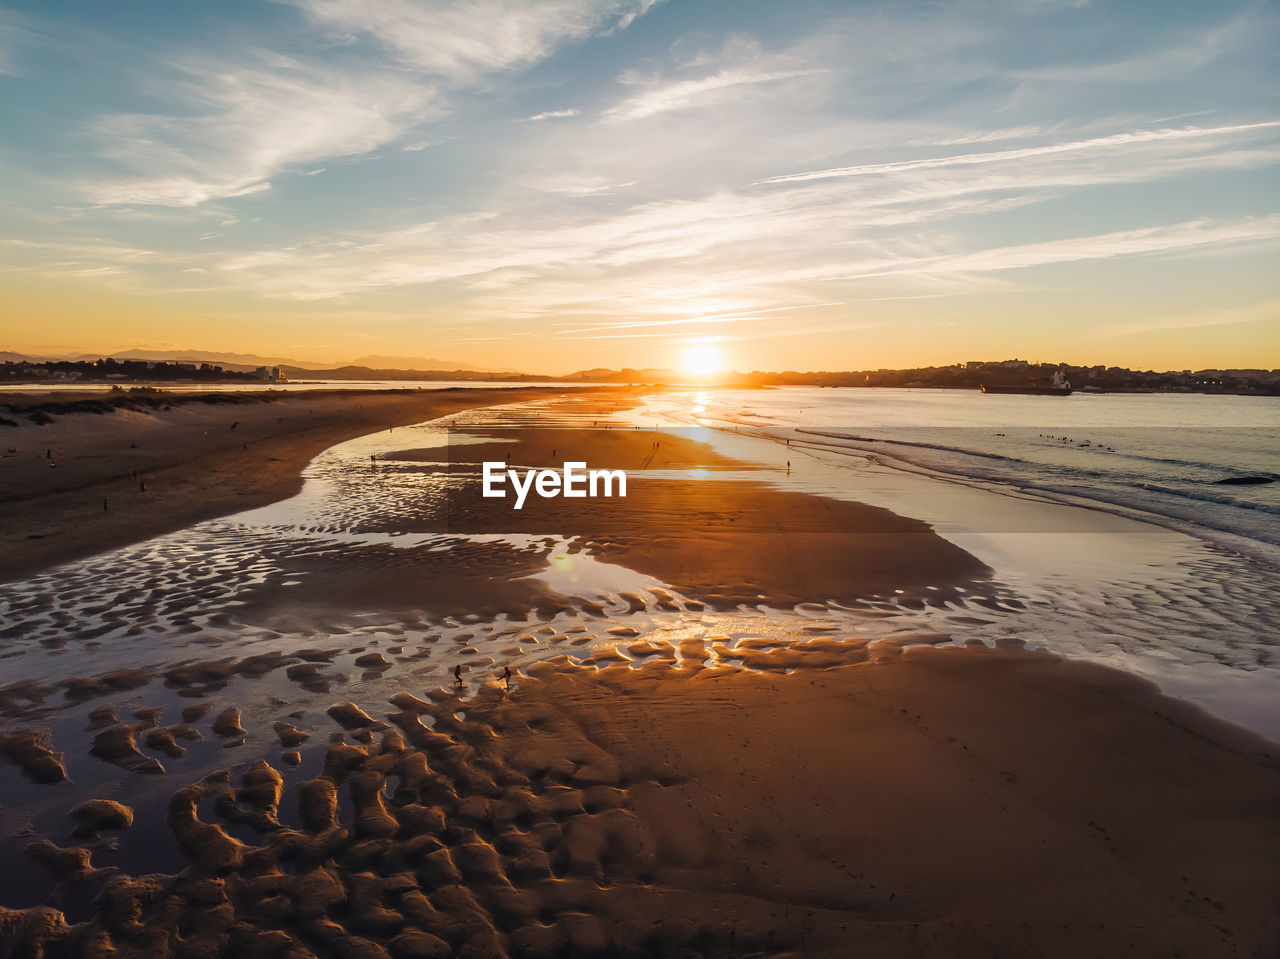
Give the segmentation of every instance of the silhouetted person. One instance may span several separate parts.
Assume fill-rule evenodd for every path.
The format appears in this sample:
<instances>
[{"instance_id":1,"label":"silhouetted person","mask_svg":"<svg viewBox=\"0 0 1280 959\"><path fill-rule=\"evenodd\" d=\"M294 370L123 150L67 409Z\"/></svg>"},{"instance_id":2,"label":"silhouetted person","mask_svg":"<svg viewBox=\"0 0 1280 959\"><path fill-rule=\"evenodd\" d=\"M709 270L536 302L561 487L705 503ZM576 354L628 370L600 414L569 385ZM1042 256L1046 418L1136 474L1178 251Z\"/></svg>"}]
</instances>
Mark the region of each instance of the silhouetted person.
<instances>
[{"instance_id":1,"label":"silhouetted person","mask_svg":"<svg viewBox=\"0 0 1280 959\"><path fill-rule=\"evenodd\" d=\"M108 500L104 497L102 500L102 507L104 513L108 511Z\"/></svg>"},{"instance_id":2,"label":"silhouetted person","mask_svg":"<svg viewBox=\"0 0 1280 959\"><path fill-rule=\"evenodd\" d=\"M509 691L512 674L510 668L508 666L504 668L503 679L504 683Z\"/></svg>"},{"instance_id":3,"label":"silhouetted person","mask_svg":"<svg viewBox=\"0 0 1280 959\"><path fill-rule=\"evenodd\" d=\"M456 664L454 670L455 683L459 686L463 686L463 682L460 664Z\"/></svg>"},{"instance_id":4,"label":"silhouetted person","mask_svg":"<svg viewBox=\"0 0 1280 959\"><path fill-rule=\"evenodd\" d=\"M146 492L147 488L145 480L141 480L139 486L140 492Z\"/></svg>"}]
</instances>

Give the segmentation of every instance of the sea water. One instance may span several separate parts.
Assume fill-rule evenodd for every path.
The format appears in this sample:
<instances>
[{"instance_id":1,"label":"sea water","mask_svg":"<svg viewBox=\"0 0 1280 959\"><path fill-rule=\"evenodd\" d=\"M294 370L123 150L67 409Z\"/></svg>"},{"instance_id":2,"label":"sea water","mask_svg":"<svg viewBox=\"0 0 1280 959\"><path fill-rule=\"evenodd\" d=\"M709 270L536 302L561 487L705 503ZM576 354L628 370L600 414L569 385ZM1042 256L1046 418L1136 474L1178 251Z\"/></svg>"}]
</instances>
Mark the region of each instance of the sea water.
<instances>
[{"instance_id":1,"label":"sea water","mask_svg":"<svg viewBox=\"0 0 1280 959\"><path fill-rule=\"evenodd\" d=\"M1082 502L1174 528L1239 550L1280 568L1280 397L1180 394L1074 394L1068 397L1004 395L955 390L783 388L771 390L700 391L665 395L648 406L689 422L766 435L789 442L797 451L819 449L924 472L939 477L999 484L1065 502Z\"/></svg>"},{"instance_id":2,"label":"sea water","mask_svg":"<svg viewBox=\"0 0 1280 959\"><path fill-rule=\"evenodd\" d=\"M657 394L630 417L638 425L693 428L724 453L772 466L771 481L778 486L880 506L924 521L990 566L998 582L1014 591L1016 609L924 616L956 642L1012 640L1143 675L1169 691L1280 741L1280 534L1280 398L1162 394L1028 396L940 390L784 388L765 390L707 390ZM1238 476L1272 480L1250 485L1220 484Z\"/></svg>"}]
</instances>

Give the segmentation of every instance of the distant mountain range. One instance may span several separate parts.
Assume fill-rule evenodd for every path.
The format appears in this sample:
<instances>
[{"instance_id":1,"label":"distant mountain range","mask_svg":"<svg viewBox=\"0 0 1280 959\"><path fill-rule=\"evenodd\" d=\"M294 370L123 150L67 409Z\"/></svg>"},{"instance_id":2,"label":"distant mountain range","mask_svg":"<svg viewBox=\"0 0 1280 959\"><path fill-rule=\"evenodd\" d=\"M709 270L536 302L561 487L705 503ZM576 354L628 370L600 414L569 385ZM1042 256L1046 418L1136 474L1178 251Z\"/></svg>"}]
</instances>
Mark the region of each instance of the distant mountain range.
<instances>
[{"instance_id":1,"label":"distant mountain range","mask_svg":"<svg viewBox=\"0 0 1280 959\"><path fill-rule=\"evenodd\" d=\"M52 360L91 361L101 358L179 362L212 363L235 371L247 371L263 366L278 366L311 372L353 367L385 370L418 371L503 372L451 360L426 357L405 357L378 355L361 356L347 363L337 363L294 359L276 356L186 349L182 350L169 350L137 348L111 353L92 353L35 355L0 350L0 362L42 362Z\"/></svg>"}]
</instances>

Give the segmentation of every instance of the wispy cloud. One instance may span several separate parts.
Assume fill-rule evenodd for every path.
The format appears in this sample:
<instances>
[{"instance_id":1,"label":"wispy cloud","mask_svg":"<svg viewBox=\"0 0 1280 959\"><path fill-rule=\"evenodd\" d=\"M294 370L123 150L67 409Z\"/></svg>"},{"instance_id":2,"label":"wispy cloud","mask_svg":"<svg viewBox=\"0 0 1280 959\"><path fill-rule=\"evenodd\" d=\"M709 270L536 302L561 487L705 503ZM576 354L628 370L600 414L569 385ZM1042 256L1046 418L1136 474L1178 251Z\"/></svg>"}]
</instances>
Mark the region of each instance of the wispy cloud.
<instances>
[{"instance_id":1,"label":"wispy cloud","mask_svg":"<svg viewBox=\"0 0 1280 959\"><path fill-rule=\"evenodd\" d=\"M654 6L657 0L433 0L427 3L402 0L293 0L313 21L340 37L370 37L427 73L460 83L473 81L484 74L526 66L543 59L562 44L617 31Z\"/></svg>"},{"instance_id":2,"label":"wispy cloud","mask_svg":"<svg viewBox=\"0 0 1280 959\"><path fill-rule=\"evenodd\" d=\"M257 50L228 61L201 57L168 64L175 77L165 88L176 104L173 113L104 116L90 127L100 154L123 168L123 175L93 177L84 183L84 193L94 203L193 206L215 199L240 197L270 189L272 178L301 164L367 154L426 121L442 118L449 110L441 87L473 82L485 73L521 68L549 55L558 45L620 29L651 7L656 0L547 0L525 3L482 0L421 4L398 0L295 0L311 21L331 31L371 37L406 61L397 67L333 57L306 59ZM411 152L425 148L431 141L417 141L402 148ZM572 115L561 110L539 118Z\"/></svg>"},{"instance_id":3,"label":"wispy cloud","mask_svg":"<svg viewBox=\"0 0 1280 959\"><path fill-rule=\"evenodd\" d=\"M848 274L850 278L885 276L905 273L934 275L999 271L1094 260L1128 257L1178 254L1231 244L1280 245L1280 215L1223 221L1195 220L1170 225L996 248L947 256L916 258Z\"/></svg>"},{"instance_id":4,"label":"wispy cloud","mask_svg":"<svg viewBox=\"0 0 1280 959\"><path fill-rule=\"evenodd\" d=\"M620 79L624 84L639 88L637 92L605 112L603 118L607 122L635 120L670 111L718 104L754 86L825 73L827 68L796 65L793 58L783 54L766 55L757 40L736 35L729 39L720 53L713 56L702 53L689 62L696 67L716 66L718 70L701 77L671 80L662 75L648 77L634 73L626 73Z\"/></svg>"},{"instance_id":5,"label":"wispy cloud","mask_svg":"<svg viewBox=\"0 0 1280 959\"><path fill-rule=\"evenodd\" d=\"M550 119L571 118L579 115L578 109L563 109L565 110L548 111L540 113L524 118L524 122L533 122L542 121Z\"/></svg>"},{"instance_id":6,"label":"wispy cloud","mask_svg":"<svg viewBox=\"0 0 1280 959\"><path fill-rule=\"evenodd\" d=\"M1253 134L1280 127L1280 121L1264 121L1254 123L1210 128L1192 127L1128 132L1070 142L983 153L958 154L940 157L840 167L757 179L756 184L782 184L834 178L864 176L911 171L1018 161L1060 154L1112 150L1144 144L1207 137L1226 137Z\"/></svg>"},{"instance_id":7,"label":"wispy cloud","mask_svg":"<svg viewBox=\"0 0 1280 959\"><path fill-rule=\"evenodd\" d=\"M610 196L619 191L636 185L635 181L616 183L605 177L576 174L563 174L529 178L524 181L529 188L551 194L572 197L589 197Z\"/></svg>"},{"instance_id":8,"label":"wispy cloud","mask_svg":"<svg viewBox=\"0 0 1280 959\"><path fill-rule=\"evenodd\" d=\"M682 81L659 86L630 98L606 112L605 119L611 121L636 120L672 110L708 105L722 100L724 94L732 89L796 78L823 72L818 70L763 71L747 67L726 69L706 78Z\"/></svg>"},{"instance_id":9,"label":"wispy cloud","mask_svg":"<svg viewBox=\"0 0 1280 959\"><path fill-rule=\"evenodd\" d=\"M98 177L83 182L83 191L92 202L103 204L147 204L187 206L264 191L282 171L328 159L362 155L398 137L405 126L426 119L438 110L432 90L396 73L340 70L260 52L235 65L205 61L183 65L169 89L180 103L199 112L194 115L112 115L94 122L88 131L100 154L127 172L122 176Z\"/></svg>"},{"instance_id":10,"label":"wispy cloud","mask_svg":"<svg viewBox=\"0 0 1280 959\"><path fill-rule=\"evenodd\" d=\"M1036 124L1017 127L978 131L974 132L908 140L905 146L955 146L1041 137L1057 131L1061 126L1048 126Z\"/></svg>"}]
</instances>

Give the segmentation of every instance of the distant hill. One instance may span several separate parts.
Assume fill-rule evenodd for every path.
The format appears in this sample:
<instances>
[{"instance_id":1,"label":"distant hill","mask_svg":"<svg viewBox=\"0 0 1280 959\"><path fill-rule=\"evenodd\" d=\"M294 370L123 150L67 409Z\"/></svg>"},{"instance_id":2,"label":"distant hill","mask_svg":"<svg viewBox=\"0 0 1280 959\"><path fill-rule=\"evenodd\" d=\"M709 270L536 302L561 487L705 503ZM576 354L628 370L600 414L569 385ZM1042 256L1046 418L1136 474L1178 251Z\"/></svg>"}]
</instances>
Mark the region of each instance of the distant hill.
<instances>
[{"instance_id":1,"label":"distant hill","mask_svg":"<svg viewBox=\"0 0 1280 959\"><path fill-rule=\"evenodd\" d=\"M235 371L249 371L264 366L278 366L311 372L327 370L337 367L357 367L421 372L447 370L475 372L499 372L494 370L451 360L425 357L364 356L343 364L320 361L254 354L190 349L166 349L135 348L115 352L36 355L5 351L0 352L0 362L41 362L49 360L91 361L101 358L179 362L212 363Z\"/></svg>"},{"instance_id":2,"label":"distant hill","mask_svg":"<svg viewBox=\"0 0 1280 959\"><path fill-rule=\"evenodd\" d=\"M374 368L427 371L438 370L458 370L478 372L494 372L493 368L479 367L457 361L426 357L411 357L380 355L369 355L353 359L347 365ZM300 366L312 366L304 363Z\"/></svg>"},{"instance_id":3,"label":"distant hill","mask_svg":"<svg viewBox=\"0 0 1280 959\"><path fill-rule=\"evenodd\" d=\"M606 368L593 368L575 372L555 379L566 381L578 381L602 383L612 382L627 383L679 383L692 379L689 375L669 369L646 368L642 369L625 368L620 371ZM725 379L727 375L715 377L715 379Z\"/></svg>"},{"instance_id":4,"label":"distant hill","mask_svg":"<svg viewBox=\"0 0 1280 959\"><path fill-rule=\"evenodd\" d=\"M277 366L300 362L282 358L240 353L185 349L181 350L164 350L139 348L113 352L108 354L80 354L71 358L79 360L90 360L106 356L118 359L146 360L172 362L190 362L218 364L230 369L251 370L261 366Z\"/></svg>"},{"instance_id":5,"label":"distant hill","mask_svg":"<svg viewBox=\"0 0 1280 959\"><path fill-rule=\"evenodd\" d=\"M455 380L462 381L492 381L525 380L548 381L557 378L510 371L486 371L473 368L445 369L409 369L379 368L351 365L324 369L290 366L286 364L281 367L289 380L380 380L425 381Z\"/></svg>"}]
</instances>

